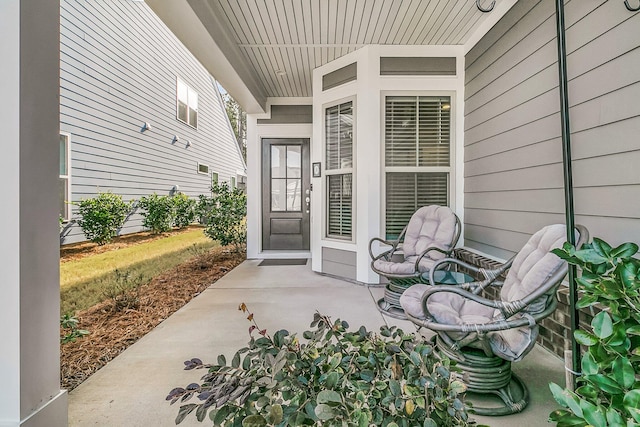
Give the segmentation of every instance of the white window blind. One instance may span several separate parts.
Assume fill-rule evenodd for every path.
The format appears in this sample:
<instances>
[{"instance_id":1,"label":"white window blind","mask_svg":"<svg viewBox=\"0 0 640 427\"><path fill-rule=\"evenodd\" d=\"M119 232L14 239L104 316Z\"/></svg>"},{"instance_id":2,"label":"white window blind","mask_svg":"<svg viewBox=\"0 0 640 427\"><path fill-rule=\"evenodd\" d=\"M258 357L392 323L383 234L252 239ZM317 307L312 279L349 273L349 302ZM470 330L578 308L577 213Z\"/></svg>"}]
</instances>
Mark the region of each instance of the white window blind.
<instances>
[{"instance_id":1,"label":"white window blind","mask_svg":"<svg viewBox=\"0 0 640 427\"><path fill-rule=\"evenodd\" d=\"M325 109L325 152L326 170L327 198L326 202L327 212L327 236L348 239L352 238L352 212L353 140L353 102L348 102Z\"/></svg>"},{"instance_id":2,"label":"white window blind","mask_svg":"<svg viewBox=\"0 0 640 427\"><path fill-rule=\"evenodd\" d=\"M449 180L451 161L451 102L449 96L387 96L385 102L385 177L386 183L385 224L386 236L390 239L397 237L408 222L412 214L422 206L434 204L441 205L449 205Z\"/></svg>"},{"instance_id":3,"label":"white window blind","mask_svg":"<svg viewBox=\"0 0 640 427\"><path fill-rule=\"evenodd\" d=\"M385 148L385 162L386 166L432 167L437 166L449 166L450 158L450 97L431 97L391 96L386 99Z\"/></svg>"}]
</instances>

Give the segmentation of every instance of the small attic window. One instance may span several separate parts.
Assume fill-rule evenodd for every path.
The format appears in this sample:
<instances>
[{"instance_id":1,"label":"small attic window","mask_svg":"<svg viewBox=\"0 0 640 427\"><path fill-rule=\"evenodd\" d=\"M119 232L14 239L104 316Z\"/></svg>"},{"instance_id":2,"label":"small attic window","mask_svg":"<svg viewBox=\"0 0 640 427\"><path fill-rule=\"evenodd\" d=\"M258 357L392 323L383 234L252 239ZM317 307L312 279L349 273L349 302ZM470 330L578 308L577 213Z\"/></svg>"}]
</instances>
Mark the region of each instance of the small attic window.
<instances>
[{"instance_id":1,"label":"small attic window","mask_svg":"<svg viewBox=\"0 0 640 427\"><path fill-rule=\"evenodd\" d=\"M205 164L199 163L197 165L197 169L198 173L203 174L208 174L209 172L209 166Z\"/></svg>"}]
</instances>

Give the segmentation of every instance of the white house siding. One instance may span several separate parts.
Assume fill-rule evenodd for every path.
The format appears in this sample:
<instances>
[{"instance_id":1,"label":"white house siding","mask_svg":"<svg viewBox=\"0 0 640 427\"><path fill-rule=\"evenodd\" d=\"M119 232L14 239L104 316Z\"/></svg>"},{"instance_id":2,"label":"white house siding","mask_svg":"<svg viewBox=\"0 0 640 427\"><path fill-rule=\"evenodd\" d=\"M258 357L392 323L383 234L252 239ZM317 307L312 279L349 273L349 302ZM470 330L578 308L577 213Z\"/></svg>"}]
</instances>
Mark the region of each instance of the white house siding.
<instances>
[{"instance_id":1,"label":"white house siding","mask_svg":"<svg viewBox=\"0 0 640 427\"><path fill-rule=\"evenodd\" d=\"M219 174L220 181L228 181L245 167L222 104L215 81L206 70L178 40L144 2L121 0L83 1L61 0L61 65L60 130L71 134L71 167L72 201L93 197L100 191L112 191L128 200L155 193L168 195L175 185L184 193L192 197L210 192L211 176L197 173L197 162L208 165L210 170ZM176 119L176 80L178 76L199 94L198 130ZM64 244L85 239L78 226L73 226L65 235ZM136 213L127 223L121 233L135 232L141 230L140 217ZM151 125L151 130L141 131L145 121ZM180 141L174 142L174 136L178 136Z\"/></svg>"},{"instance_id":2,"label":"white house siding","mask_svg":"<svg viewBox=\"0 0 640 427\"><path fill-rule=\"evenodd\" d=\"M507 258L520 248L531 234L546 224L564 221L564 207L555 16L554 1L521 1L466 55L464 181L465 195L465 245L500 258ZM615 244L627 241L640 242L640 139L640 14L628 12L621 1L566 1L566 14L570 116L571 122L576 221L588 227L591 233Z\"/></svg>"}]
</instances>

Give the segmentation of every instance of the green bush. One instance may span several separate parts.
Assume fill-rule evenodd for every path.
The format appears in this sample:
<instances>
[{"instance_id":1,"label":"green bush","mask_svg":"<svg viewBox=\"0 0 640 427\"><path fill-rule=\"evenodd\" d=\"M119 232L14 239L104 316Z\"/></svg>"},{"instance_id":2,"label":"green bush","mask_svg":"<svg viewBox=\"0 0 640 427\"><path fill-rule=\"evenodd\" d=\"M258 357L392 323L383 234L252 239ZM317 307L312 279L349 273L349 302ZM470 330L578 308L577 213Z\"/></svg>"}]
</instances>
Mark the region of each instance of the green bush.
<instances>
[{"instance_id":1,"label":"green bush","mask_svg":"<svg viewBox=\"0 0 640 427\"><path fill-rule=\"evenodd\" d=\"M94 198L81 200L80 202L74 203L78 208L78 212L81 217L77 222L82 229L87 239L100 245L103 245L111 241L117 234L119 229L123 226L126 219L132 208L133 201L127 202L123 201L122 196L113 194L109 192L100 193Z\"/></svg>"},{"instance_id":2,"label":"green bush","mask_svg":"<svg viewBox=\"0 0 640 427\"><path fill-rule=\"evenodd\" d=\"M552 383L550 387L555 399L564 409L554 411L549 418L559 426L636 426L640 424L640 260L632 257L639 251L636 243L625 243L615 248L596 237L593 242L578 250L568 244L552 252L582 269L582 275L577 280L581 297L577 304L578 308L597 306L602 310L593 317L590 330L576 330L574 336L576 341L587 349L582 358L581 367L582 375L577 378L578 387L574 392Z\"/></svg>"},{"instance_id":3,"label":"green bush","mask_svg":"<svg viewBox=\"0 0 640 427\"><path fill-rule=\"evenodd\" d=\"M171 197L174 205L175 213L174 225L179 228L184 228L195 222L197 201L188 197L186 194L178 194Z\"/></svg>"},{"instance_id":4,"label":"green bush","mask_svg":"<svg viewBox=\"0 0 640 427\"><path fill-rule=\"evenodd\" d=\"M64 314L60 319L60 327L61 331L60 342L61 344L65 344L71 342L75 342L77 338L81 338L91 333L89 331L78 328L79 320L74 316L68 314Z\"/></svg>"},{"instance_id":5,"label":"green bush","mask_svg":"<svg viewBox=\"0 0 640 427\"><path fill-rule=\"evenodd\" d=\"M146 196L141 198L138 203L139 207L144 210L141 214L143 217L143 226L151 231L155 234L166 232L172 230L176 215L175 207L172 198L169 196L160 196L155 193L150 196Z\"/></svg>"},{"instance_id":6,"label":"green bush","mask_svg":"<svg viewBox=\"0 0 640 427\"><path fill-rule=\"evenodd\" d=\"M316 313L310 330L303 333L304 341L284 330L277 331L272 338L254 322L253 314L249 313L247 318L251 321L249 345L237 351L228 365L224 355L218 356L216 365L205 365L197 357L185 362L185 370L208 368L208 372L200 382L172 389L166 399L172 403L189 401L194 398L200 403L185 403L180 408L175 422L180 424L192 411L200 422L208 416L216 426L292 426L311 425L334 426L419 426L430 427L471 425L461 395L467 388L452 370L450 361L416 334L407 334L395 327L382 327L379 335L367 331L364 325L354 332L349 331L347 322L331 319ZM246 306L241 303L240 310L247 312Z\"/></svg>"},{"instance_id":7,"label":"green bush","mask_svg":"<svg viewBox=\"0 0 640 427\"><path fill-rule=\"evenodd\" d=\"M223 246L234 245L237 252L246 242L246 221L245 219L247 211L246 196L241 190L235 188L231 188L225 183L213 185L211 200L205 203L205 210L201 209L201 216L206 220L204 233L212 239L217 241ZM203 198L201 197L201 206Z\"/></svg>"}]
</instances>

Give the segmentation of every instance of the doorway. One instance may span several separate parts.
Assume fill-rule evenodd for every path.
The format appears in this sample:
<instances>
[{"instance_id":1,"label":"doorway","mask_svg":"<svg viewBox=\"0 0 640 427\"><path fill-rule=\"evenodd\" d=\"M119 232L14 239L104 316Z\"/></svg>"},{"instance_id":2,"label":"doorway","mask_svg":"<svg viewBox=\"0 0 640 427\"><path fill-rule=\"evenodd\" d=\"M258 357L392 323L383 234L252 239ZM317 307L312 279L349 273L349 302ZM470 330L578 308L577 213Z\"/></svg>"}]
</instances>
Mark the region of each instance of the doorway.
<instances>
[{"instance_id":1,"label":"doorway","mask_svg":"<svg viewBox=\"0 0 640 427\"><path fill-rule=\"evenodd\" d=\"M310 180L309 139L262 139L262 250L310 250Z\"/></svg>"}]
</instances>

